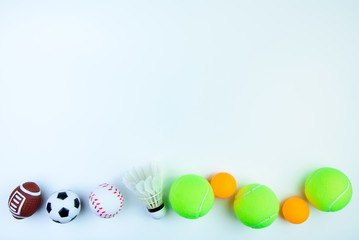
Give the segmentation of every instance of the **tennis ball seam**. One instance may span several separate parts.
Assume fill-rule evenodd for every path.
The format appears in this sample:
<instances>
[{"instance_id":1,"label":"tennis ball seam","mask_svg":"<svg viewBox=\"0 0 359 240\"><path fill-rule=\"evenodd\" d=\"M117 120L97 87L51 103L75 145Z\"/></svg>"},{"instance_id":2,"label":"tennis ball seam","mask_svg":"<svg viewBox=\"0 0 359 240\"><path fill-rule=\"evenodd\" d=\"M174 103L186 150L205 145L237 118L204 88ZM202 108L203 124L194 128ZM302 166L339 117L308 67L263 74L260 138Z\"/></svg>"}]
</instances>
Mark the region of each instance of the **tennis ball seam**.
<instances>
[{"instance_id":1,"label":"tennis ball seam","mask_svg":"<svg viewBox=\"0 0 359 240\"><path fill-rule=\"evenodd\" d=\"M276 213L272 215L258 223L252 226L251 227L251 228L255 228L255 227L260 225L265 222L277 215L277 213Z\"/></svg>"},{"instance_id":2,"label":"tennis ball seam","mask_svg":"<svg viewBox=\"0 0 359 240\"><path fill-rule=\"evenodd\" d=\"M318 171L314 173L310 178L305 185L305 186L309 185L309 184L316 175L324 169L325 168L320 168L322 169L316 170Z\"/></svg>"},{"instance_id":3,"label":"tennis ball seam","mask_svg":"<svg viewBox=\"0 0 359 240\"><path fill-rule=\"evenodd\" d=\"M331 209L336 202L349 190L350 186L350 182L348 180L348 184L346 189L337 197L329 207L328 211L329 211L330 213Z\"/></svg>"},{"instance_id":4,"label":"tennis ball seam","mask_svg":"<svg viewBox=\"0 0 359 240\"><path fill-rule=\"evenodd\" d=\"M173 200L174 192L175 192L178 185L180 181L184 180L183 179L179 179L179 182L178 180L172 192L172 196L170 197L172 197L170 201L173 202Z\"/></svg>"},{"instance_id":5,"label":"tennis ball seam","mask_svg":"<svg viewBox=\"0 0 359 240\"><path fill-rule=\"evenodd\" d=\"M249 191L235 198L235 200L236 200L242 197L247 195L260 187L264 186L263 185L259 185Z\"/></svg>"},{"instance_id":6,"label":"tennis ball seam","mask_svg":"<svg viewBox=\"0 0 359 240\"><path fill-rule=\"evenodd\" d=\"M198 216L199 218L200 216L201 210L204 204L204 202L209 192L209 185L207 185L207 191L203 199L199 209Z\"/></svg>"}]
</instances>

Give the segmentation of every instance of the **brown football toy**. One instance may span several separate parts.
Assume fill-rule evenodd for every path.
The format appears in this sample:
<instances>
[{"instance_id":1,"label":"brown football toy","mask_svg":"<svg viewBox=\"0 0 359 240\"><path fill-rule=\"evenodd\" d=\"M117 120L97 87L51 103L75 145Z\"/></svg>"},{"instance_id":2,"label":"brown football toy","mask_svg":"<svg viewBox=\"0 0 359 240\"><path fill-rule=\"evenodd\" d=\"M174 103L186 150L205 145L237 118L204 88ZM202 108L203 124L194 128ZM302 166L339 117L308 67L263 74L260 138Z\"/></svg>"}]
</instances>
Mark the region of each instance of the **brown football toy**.
<instances>
[{"instance_id":1,"label":"brown football toy","mask_svg":"<svg viewBox=\"0 0 359 240\"><path fill-rule=\"evenodd\" d=\"M40 206L41 202L41 191L39 187L36 183L32 182L27 182L14 189L9 198L8 205L11 212L14 218L19 219L23 219L31 216L37 211Z\"/></svg>"}]
</instances>

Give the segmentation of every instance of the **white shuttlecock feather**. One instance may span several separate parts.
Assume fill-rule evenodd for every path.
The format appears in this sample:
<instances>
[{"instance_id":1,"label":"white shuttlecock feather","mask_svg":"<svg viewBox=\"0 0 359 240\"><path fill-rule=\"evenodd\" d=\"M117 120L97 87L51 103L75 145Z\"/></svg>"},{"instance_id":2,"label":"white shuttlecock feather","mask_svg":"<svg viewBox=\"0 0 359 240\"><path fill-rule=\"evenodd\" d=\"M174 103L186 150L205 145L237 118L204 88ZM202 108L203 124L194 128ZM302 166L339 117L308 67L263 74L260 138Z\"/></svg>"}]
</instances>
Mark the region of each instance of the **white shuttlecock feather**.
<instances>
[{"instance_id":1,"label":"white shuttlecock feather","mask_svg":"<svg viewBox=\"0 0 359 240\"><path fill-rule=\"evenodd\" d=\"M123 182L127 188L136 194L138 199L140 199L146 206L151 216L156 219L162 218L166 214L166 210L164 206L162 193L163 181L163 174L162 170L157 162L151 162L150 164L139 167L134 168L126 173L123 178Z\"/></svg>"}]
</instances>

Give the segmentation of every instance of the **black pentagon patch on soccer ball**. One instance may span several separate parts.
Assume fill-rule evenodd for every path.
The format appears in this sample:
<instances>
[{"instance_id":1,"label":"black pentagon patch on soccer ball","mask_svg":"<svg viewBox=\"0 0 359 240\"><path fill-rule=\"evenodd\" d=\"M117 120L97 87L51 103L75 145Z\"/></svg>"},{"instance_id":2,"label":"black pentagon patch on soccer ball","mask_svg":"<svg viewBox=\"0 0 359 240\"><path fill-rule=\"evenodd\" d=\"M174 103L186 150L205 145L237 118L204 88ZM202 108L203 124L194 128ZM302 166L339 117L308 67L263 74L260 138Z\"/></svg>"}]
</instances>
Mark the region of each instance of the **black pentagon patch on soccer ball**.
<instances>
[{"instance_id":1,"label":"black pentagon patch on soccer ball","mask_svg":"<svg viewBox=\"0 0 359 240\"><path fill-rule=\"evenodd\" d=\"M59 215L63 218L68 217L69 213L69 210L65 208L61 208L63 209L60 209L58 213L59 213Z\"/></svg>"},{"instance_id":2,"label":"black pentagon patch on soccer ball","mask_svg":"<svg viewBox=\"0 0 359 240\"><path fill-rule=\"evenodd\" d=\"M80 204L80 202L78 198L74 199L74 206L75 208L79 208Z\"/></svg>"},{"instance_id":3,"label":"black pentagon patch on soccer ball","mask_svg":"<svg viewBox=\"0 0 359 240\"><path fill-rule=\"evenodd\" d=\"M54 222L62 224L60 223L62 222L55 220L53 220Z\"/></svg>"},{"instance_id":4,"label":"black pentagon patch on soccer ball","mask_svg":"<svg viewBox=\"0 0 359 240\"><path fill-rule=\"evenodd\" d=\"M50 201L49 203L47 203L46 209L48 213L50 213L52 209Z\"/></svg>"},{"instance_id":5,"label":"black pentagon patch on soccer ball","mask_svg":"<svg viewBox=\"0 0 359 240\"><path fill-rule=\"evenodd\" d=\"M70 221L70 222L74 220L77 216L77 215L73 217Z\"/></svg>"},{"instance_id":6,"label":"black pentagon patch on soccer ball","mask_svg":"<svg viewBox=\"0 0 359 240\"><path fill-rule=\"evenodd\" d=\"M66 192L59 192L57 196L58 199L62 199L63 200L67 198L68 196Z\"/></svg>"}]
</instances>

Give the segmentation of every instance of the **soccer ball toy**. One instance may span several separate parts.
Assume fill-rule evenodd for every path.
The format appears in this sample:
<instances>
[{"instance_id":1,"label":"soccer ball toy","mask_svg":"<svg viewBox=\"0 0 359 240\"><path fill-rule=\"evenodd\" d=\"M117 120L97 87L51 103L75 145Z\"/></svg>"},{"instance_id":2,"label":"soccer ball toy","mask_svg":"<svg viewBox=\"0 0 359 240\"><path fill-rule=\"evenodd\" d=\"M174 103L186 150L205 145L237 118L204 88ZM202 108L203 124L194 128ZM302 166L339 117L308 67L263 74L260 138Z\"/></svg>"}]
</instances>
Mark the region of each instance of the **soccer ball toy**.
<instances>
[{"instance_id":1,"label":"soccer ball toy","mask_svg":"<svg viewBox=\"0 0 359 240\"><path fill-rule=\"evenodd\" d=\"M52 194L47 201L46 206L46 210L49 216L54 222L61 223L67 223L71 221L76 218L80 211L81 207L81 203L80 199L77 194L69 190L61 190L63 191L59 191Z\"/></svg>"}]
</instances>

